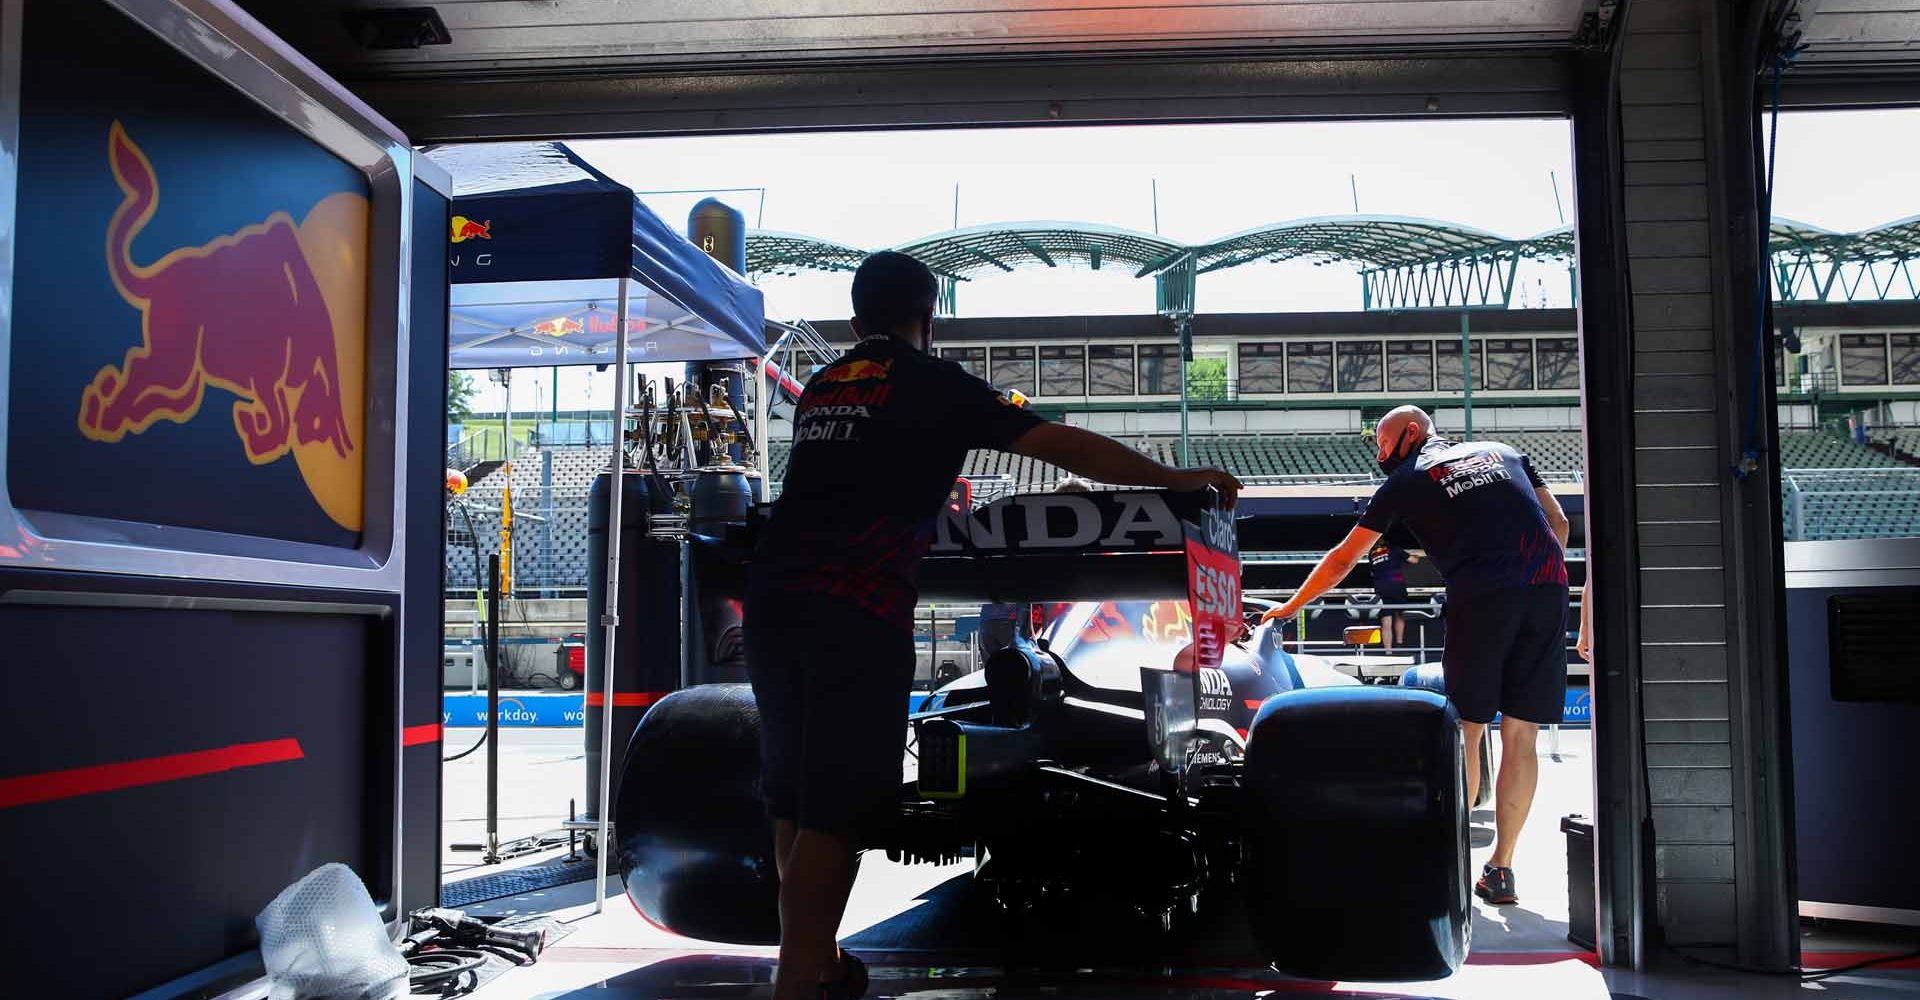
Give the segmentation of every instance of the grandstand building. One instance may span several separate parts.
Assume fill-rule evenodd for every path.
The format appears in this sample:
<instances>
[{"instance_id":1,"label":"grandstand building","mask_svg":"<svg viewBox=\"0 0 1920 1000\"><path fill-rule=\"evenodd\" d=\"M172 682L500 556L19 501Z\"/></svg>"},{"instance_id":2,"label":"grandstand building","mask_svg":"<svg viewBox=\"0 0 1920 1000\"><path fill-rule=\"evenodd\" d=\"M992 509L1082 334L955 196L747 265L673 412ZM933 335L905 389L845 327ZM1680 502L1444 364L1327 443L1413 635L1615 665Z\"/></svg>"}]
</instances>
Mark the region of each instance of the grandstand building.
<instances>
[{"instance_id":1,"label":"grandstand building","mask_svg":"<svg viewBox=\"0 0 1920 1000\"><path fill-rule=\"evenodd\" d=\"M1114 435L1166 462L1214 464L1264 484L1349 483L1362 492L1377 473L1365 434L1385 409L1410 401L1427 407L1450 436L1497 437L1527 451L1549 479L1578 482L1585 464L1581 435L1579 342L1572 309L1509 309L1518 262L1565 262L1573 244L1567 230L1516 240L1433 220L1356 216L1306 220L1261 227L1203 244L1185 245L1154 235L1086 224L1022 223L961 229L897 246L928 262L942 278L942 312L952 313L960 283L1023 267L1124 267L1156 282L1161 310L1155 315L942 319L936 351L1004 390L1017 390L1048 415ZM1908 267L1920 228L1910 220L1863 233L1840 234L1786 221L1773 226L1777 330L1772 335L1783 504L1790 539L1857 538L1920 533L1920 305ZM606 414L572 413L529 420L533 442L514 464L515 510L535 514L516 531L516 579L522 595L573 596L587 580L585 497L593 476L607 464ZM1214 314L1196 311L1196 277L1221 268L1297 259L1352 265L1360 277L1361 309L1353 312ZM448 591L467 592L498 534L494 516L505 478L481 431L450 449L450 462L476 471L466 509L449 517ZM754 232L747 239L750 272L851 271L867 251L794 234ZM1007 488L1051 485L1062 471L1020 456L976 452L963 473ZM785 472L788 425L777 421L769 447L774 488ZM834 346L854 339L843 319L812 324ZM1180 452L1184 371L1188 455ZM807 375L805 359L789 359L796 374Z\"/></svg>"}]
</instances>

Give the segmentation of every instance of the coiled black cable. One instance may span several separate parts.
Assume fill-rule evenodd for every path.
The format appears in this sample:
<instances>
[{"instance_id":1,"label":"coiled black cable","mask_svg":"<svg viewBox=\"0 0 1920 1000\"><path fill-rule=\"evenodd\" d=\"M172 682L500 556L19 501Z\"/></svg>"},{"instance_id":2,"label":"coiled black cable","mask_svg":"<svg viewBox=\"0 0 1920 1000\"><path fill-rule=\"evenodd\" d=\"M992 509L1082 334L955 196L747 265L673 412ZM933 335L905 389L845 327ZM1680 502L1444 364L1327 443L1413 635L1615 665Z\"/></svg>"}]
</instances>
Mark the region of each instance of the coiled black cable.
<instances>
[{"instance_id":1,"label":"coiled black cable","mask_svg":"<svg viewBox=\"0 0 1920 1000\"><path fill-rule=\"evenodd\" d=\"M477 972L487 961L490 955L480 950L453 948L421 952L408 957L410 990L415 995L447 998L462 996L475 990L478 984ZM469 981L463 986L458 983L463 975Z\"/></svg>"}]
</instances>

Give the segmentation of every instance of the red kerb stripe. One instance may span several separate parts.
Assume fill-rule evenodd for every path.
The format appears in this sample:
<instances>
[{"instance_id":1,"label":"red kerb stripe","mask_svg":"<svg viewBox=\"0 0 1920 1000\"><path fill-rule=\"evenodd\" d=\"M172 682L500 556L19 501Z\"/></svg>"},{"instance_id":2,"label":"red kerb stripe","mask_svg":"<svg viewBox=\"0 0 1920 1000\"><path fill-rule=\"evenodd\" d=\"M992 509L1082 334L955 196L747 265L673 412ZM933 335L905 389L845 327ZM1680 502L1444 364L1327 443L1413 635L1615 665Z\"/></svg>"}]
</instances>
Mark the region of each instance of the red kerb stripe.
<instances>
[{"instance_id":1,"label":"red kerb stripe","mask_svg":"<svg viewBox=\"0 0 1920 1000\"><path fill-rule=\"evenodd\" d=\"M235 769L303 759L304 753L297 740L286 738L122 762L0 779L0 809L209 775Z\"/></svg>"}]
</instances>

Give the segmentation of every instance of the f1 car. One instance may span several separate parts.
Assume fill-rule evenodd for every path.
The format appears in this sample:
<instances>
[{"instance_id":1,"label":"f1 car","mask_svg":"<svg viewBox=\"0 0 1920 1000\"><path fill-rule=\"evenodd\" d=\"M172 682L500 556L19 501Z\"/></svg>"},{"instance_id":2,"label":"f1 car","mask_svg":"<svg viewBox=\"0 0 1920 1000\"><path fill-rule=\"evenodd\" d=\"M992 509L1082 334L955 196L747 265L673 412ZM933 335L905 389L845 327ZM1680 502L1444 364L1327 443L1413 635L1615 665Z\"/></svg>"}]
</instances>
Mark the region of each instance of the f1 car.
<instances>
[{"instance_id":1,"label":"f1 car","mask_svg":"<svg viewBox=\"0 0 1920 1000\"><path fill-rule=\"evenodd\" d=\"M1288 653L1277 621L1248 628L1235 583L1223 592L1218 568L1224 555L1238 578L1231 521L1199 495L1117 492L1017 496L946 517L922 573L922 598L943 601L1077 601L1036 640L1022 639L993 655L980 673L946 688L937 706L912 717L918 766L903 777L896 823L863 846L909 861L975 860L975 891L1004 911L1020 912L1044 897L1119 882L1131 906L1171 932L1210 914L1244 911L1250 938L1280 972L1317 979L1422 980L1448 976L1465 960L1470 938L1467 811L1459 719L1443 696L1418 688L1364 686L1309 657ZM778 939L777 886L770 831L757 797L757 714L747 686L714 684L674 692L653 706L631 736L614 814L616 859L631 900L649 921L691 938L767 944Z\"/></svg>"}]
</instances>

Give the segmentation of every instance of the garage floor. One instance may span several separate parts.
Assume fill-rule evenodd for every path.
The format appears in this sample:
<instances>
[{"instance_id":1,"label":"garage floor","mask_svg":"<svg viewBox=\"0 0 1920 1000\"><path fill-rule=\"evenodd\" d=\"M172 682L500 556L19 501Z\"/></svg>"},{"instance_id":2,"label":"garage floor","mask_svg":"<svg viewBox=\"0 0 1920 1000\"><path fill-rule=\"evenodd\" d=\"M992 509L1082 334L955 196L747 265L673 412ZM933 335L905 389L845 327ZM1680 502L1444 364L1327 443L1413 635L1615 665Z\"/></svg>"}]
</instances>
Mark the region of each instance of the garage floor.
<instances>
[{"instance_id":1,"label":"garage floor","mask_svg":"<svg viewBox=\"0 0 1920 1000\"><path fill-rule=\"evenodd\" d=\"M1012 974L1001 968L1006 952L966 913L965 877L970 866L902 866L868 855L841 930L842 940L876 967L875 995L947 1000L1201 997L1248 997L1299 992L1358 997L1549 997L1553 1000L1643 997L1660 1000L1892 997L1920 1000L1920 971L1869 972L1813 984L1721 972L1678 962L1649 975L1596 970L1591 956L1566 941L1565 839L1558 829L1560 815L1590 809L1590 759L1585 731L1565 731L1556 760L1542 736L1540 793L1517 862L1522 902L1513 908L1476 905L1473 954L1466 969L1445 981L1421 984L1305 983L1266 973L1229 926L1175 955L1155 955L1117 929L1106 931L1098 912L1028 933L1038 954L1073 954L1077 968L1034 968ZM569 922L575 930L534 966L511 972L472 995L478 1000L659 1000L666 997L767 996L773 962L771 949L704 944L660 931L639 919L611 875L605 910L593 916L591 882L569 885L469 908L483 914L549 913ZM568 798L583 796L578 731L508 730L501 736L502 835L509 838L553 827L565 816ZM484 813L484 751L446 767L447 841L479 839ZM476 855L449 853L444 877L451 881L499 868L473 866ZM1475 867L1491 851L1492 813L1474 814ZM471 743L458 729L446 741L456 751ZM1844 950L1870 950L1875 941L1844 942ZM560 852L546 852L515 863L536 863Z\"/></svg>"}]
</instances>

